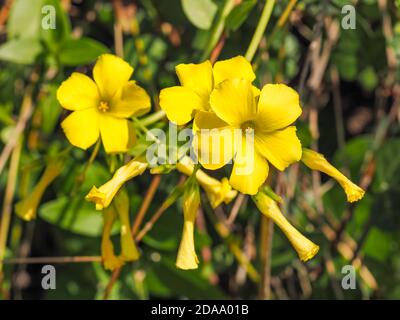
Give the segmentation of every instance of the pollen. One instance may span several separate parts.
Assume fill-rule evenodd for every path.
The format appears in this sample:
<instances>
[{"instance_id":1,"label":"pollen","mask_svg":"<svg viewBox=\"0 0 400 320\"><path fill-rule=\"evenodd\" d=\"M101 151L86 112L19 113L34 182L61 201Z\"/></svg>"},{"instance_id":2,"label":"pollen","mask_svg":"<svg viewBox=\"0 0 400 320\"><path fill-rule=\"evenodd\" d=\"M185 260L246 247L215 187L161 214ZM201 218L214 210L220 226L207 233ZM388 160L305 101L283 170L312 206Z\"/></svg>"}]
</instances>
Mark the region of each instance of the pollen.
<instances>
[{"instance_id":1,"label":"pollen","mask_svg":"<svg viewBox=\"0 0 400 320\"><path fill-rule=\"evenodd\" d=\"M107 102L101 101L98 107L98 108L101 112L105 112L109 110L109 106Z\"/></svg>"}]
</instances>

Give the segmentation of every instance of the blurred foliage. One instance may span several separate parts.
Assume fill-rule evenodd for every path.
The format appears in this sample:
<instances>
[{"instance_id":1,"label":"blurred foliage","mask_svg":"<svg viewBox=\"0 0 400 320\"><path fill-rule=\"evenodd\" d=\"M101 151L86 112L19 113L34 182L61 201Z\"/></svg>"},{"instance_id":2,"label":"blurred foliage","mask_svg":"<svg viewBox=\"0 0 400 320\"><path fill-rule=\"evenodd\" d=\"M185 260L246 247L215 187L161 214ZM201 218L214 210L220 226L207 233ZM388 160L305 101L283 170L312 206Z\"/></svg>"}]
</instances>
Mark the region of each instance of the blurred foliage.
<instances>
[{"instance_id":1,"label":"blurred foliage","mask_svg":"<svg viewBox=\"0 0 400 320\"><path fill-rule=\"evenodd\" d=\"M333 44L319 92L312 91L302 80L310 45L316 35L321 14L340 25L342 6L351 3L344 0L326 1L302 0L297 3L289 23L279 28L274 28L288 1L278 1L258 52L253 62L257 69L257 85L273 82L285 82L300 90L306 116L318 99L319 148L355 181L360 181L366 165L365 156L371 153L376 170L365 198L353 206L346 205L342 189L322 177L325 192L320 199L313 192L310 174L299 176L295 189L295 197L288 201L285 211L293 222L321 247L320 254L307 264L301 263L283 235L277 229L274 235L272 254L272 298L344 298L348 299L371 298L400 299L400 157L399 122L387 124L387 134L383 143L376 134L388 121L385 116L394 100L387 88L400 80L400 71L396 67L394 78L390 78L387 51L393 51L398 66L400 59L400 2L385 1L388 10L383 13L376 0L357 1L356 29L345 30L340 28L337 41ZM0 52L0 144L2 150L16 125L22 99L29 82L34 84L34 112L25 132L15 200L22 198L34 186L48 156L57 154L69 146L58 123L67 115L59 106L55 95L58 85L75 70L88 72L99 54L115 51L115 22L123 25L123 58L135 67L135 78L151 94L156 108L159 89L177 84L174 68L180 62L198 62L206 47L225 0L158 0L124 1L125 9L118 14L111 1L14 0L6 25L2 26ZM215 231L211 222L206 217L207 233L196 231L197 252L210 248L211 260L201 262L198 271L178 271L174 264L182 222L180 202L169 208L140 244L142 259L124 268L110 295L114 299L181 298L205 299L238 298L257 298L258 285L242 278L240 269L228 247ZM102 219L92 204L85 202L83 197L93 185L101 185L124 160L117 155L107 159L100 155L89 169L82 184L76 183L91 153L73 149L65 161L63 173L46 192L37 221L26 223L13 215L6 258L18 256L24 244L29 243L31 256L78 256L99 254ZM16 266L6 265L6 288L12 284L14 297L37 298L101 299L110 276L98 263L57 265L57 290L44 292L40 287L41 274L39 265ZM341 290L342 268L350 260L331 248L331 242L323 235L322 226L337 225L350 209L354 214L344 230L360 246L357 250L362 262L376 279L376 289L358 273L356 290ZM245 53L264 5L264 1L242 0L226 17L224 46L219 58L225 58ZM259 250L260 215L250 201L240 208L232 233L242 247L245 235L253 234L253 250L258 254L253 263L260 271ZM127 185L132 216L137 212L152 177L146 173ZM335 120L334 97L331 70L338 70L345 143L342 147L338 139L341 133ZM148 216L156 210L178 182L179 174L163 175L155 200L151 204ZM305 146L317 143L305 116L298 123L299 136ZM56 11L56 29L45 30L42 25L45 14L41 8L50 4ZM138 133L138 144L130 151L131 155L138 154L149 146L143 134ZM8 165L0 175L0 193L2 202L8 174ZM320 200L324 211L311 221L305 213L310 207L316 213ZM384 15L391 21L390 39L383 31ZM17 281L24 270L28 272L31 281ZM323 24L320 38L325 43L329 37ZM323 269L315 279L307 277L319 267ZM325 267L331 262L335 270L333 274ZM282 177L290 185L289 172ZM232 204L223 208L226 213L230 211Z\"/></svg>"}]
</instances>

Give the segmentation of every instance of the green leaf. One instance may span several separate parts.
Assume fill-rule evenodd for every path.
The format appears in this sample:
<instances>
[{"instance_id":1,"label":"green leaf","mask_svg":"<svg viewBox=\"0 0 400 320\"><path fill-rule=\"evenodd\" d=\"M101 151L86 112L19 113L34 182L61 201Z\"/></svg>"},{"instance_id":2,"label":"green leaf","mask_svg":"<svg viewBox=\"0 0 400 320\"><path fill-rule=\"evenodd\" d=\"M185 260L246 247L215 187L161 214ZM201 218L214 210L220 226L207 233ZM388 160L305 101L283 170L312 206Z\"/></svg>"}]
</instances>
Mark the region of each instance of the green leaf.
<instances>
[{"instance_id":1,"label":"green leaf","mask_svg":"<svg viewBox=\"0 0 400 320\"><path fill-rule=\"evenodd\" d=\"M310 146L312 141L312 137L311 132L307 124L303 123L305 122L298 122L297 131L297 135L301 143L302 147L308 147Z\"/></svg>"},{"instance_id":2,"label":"green leaf","mask_svg":"<svg viewBox=\"0 0 400 320\"><path fill-rule=\"evenodd\" d=\"M94 205L86 201L79 196L72 199L66 196L64 196L46 203L40 207L39 216L46 221L68 231L82 235L95 237L101 235L103 223L101 211L96 211Z\"/></svg>"},{"instance_id":3,"label":"green leaf","mask_svg":"<svg viewBox=\"0 0 400 320\"><path fill-rule=\"evenodd\" d=\"M378 77L372 66L367 66L359 75L359 79L358 79L362 86L365 90L370 91L374 90L378 84Z\"/></svg>"},{"instance_id":4,"label":"green leaf","mask_svg":"<svg viewBox=\"0 0 400 320\"><path fill-rule=\"evenodd\" d=\"M240 28L240 27L245 21L253 8L257 2L256 0L246 0L242 2L231 11L226 20L226 25L227 29L231 29L231 30L235 31Z\"/></svg>"},{"instance_id":5,"label":"green leaf","mask_svg":"<svg viewBox=\"0 0 400 320\"><path fill-rule=\"evenodd\" d=\"M226 297L217 286L210 284L206 279L202 278L201 269L193 270L186 270L186 271L177 269L175 265L175 261L165 254L163 254L160 262L152 265L155 274L154 275L152 280L154 286L154 281L157 280L159 287L163 286L162 290L158 290L160 294L162 291L167 292L164 288L170 288L177 297L185 296L190 299L225 299ZM151 290L154 287L150 287ZM159 279L154 279L156 277Z\"/></svg>"},{"instance_id":6,"label":"green leaf","mask_svg":"<svg viewBox=\"0 0 400 320\"><path fill-rule=\"evenodd\" d=\"M185 14L191 23L198 28L208 30L211 26L213 20L218 8L214 2L210 0L181 0L182 7Z\"/></svg>"},{"instance_id":7,"label":"green leaf","mask_svg":"<svg viewBox=\"0 0 400 320\"><path fill-rule=\"evenodd\" d=\"M375 227L372 227L368 234L364 247L363 252L367 255L376 259L382 262L385 261L392 250L392 238L390 234L383 231Z\"/></svg>"},{"instance_id":8,"label":"green leaf","mask_svg":"<svg viewBox=\"0 0 400 320\"><path fill-rule=\"evenodd\" d=\"M380 148L377 154L376 161L376 173L375 178L373 184L373 190L376 192L383 192L391 189L399 191L400 189L400 159L399 155L400 145L400 139L396 138L388 141Z\"/></svg>"},{"instance_id":9,"label":"green leaf","mask_svg":"<svg viewBox=\"0 0 400 320\"><path fill-rule=\"evenodd\" d=\"M110 178L110 175L104 167L97 163L93 163L88 169L83 183L81 188L82 192L71 198L70 196L62 195L57 198L42 205L39 210L39 216L46 221L63 229L80 235L96 237L101 235L103 225L102 212L95 210L95 205L85 200L85 196L93 185L99 186Z\"/></svg>"},{"instance_id":10,"label":"green leaf","mask_svg":"<svg viewBox=\"0 0 400 320\"><path fill-rule=\"evenodd\" d=\"M25 38L23 39L19 39L11 40L0 46L0 60L22 64L32 64L35 60L37 56L41 53L42 47L38 39L30 38Z\"/></svg>"},{"instance_id":11,"label":"green leaf","mask_svg":"<svg viewBox=\"0 0 400 320\"><path fill-rule=\"evenodd\" d=\"M48 87L48 94L41 99L39 103L39 107L42 111L42 129L45 134L51 134L56 126L62 109L59 104L56 97L57 86L53 85Z\"/></svg>"},{"instance_id":12,"label":"green leaf","mask_svg":"<svg viewBox=\"0 0 400 320\"><path fill-rule=\"evenodd\" d=\"M338 53L333 55L333 62L337 65L338 69L340 75L344 80L351 81L355 80L358 74L358 67L359 61L356 55L343 53Z\"/></svg>"},{"instance_id":13,"label":"green leaf","mask_svg":"<svg viewBox=\"0 0 400 320\"><path fill-rule=\"evenodd\" d=\"M372 218L371 222L373 226L378 227L382 230L392 232L396 232L400 223L400 216L398 213L398 209L400 205L399 191L389 190L390 191L378 194L374 194L374 201L371 212L372 212Z\"/></svg>"},{"instance_id":14,"label":"green leaf","mask_svg":"<svg viewBox=\"0 0 400 320\"><path fill-rule=\"evenodd\" d=\"M67 14L63 9L59 0L43 0L42 15L42 24L47 26L51 19L55 19L55 29L41 27L41 36L44 41L48 44L50 48L55 48L59 44L66 40L69 36L71 31L71 27L69 19Z\"/></svg>"},{"instance_id":15,"label":"green leaf","mask_svg":"<svg viewBox=\"0 0 400 320\"><path fill-rule=\"evenodd\" d=\"M41 25L43 0L32 0L28 1L24 0L17 0L13 3L7 25L8 35L9 39L16 38L39 38Z\"/></svg>"},{"instance_id":16,"label":"green leaf","mask_svg":"<svg viewBox=\"0 0 400 320\"><path fill-rule=\"evenodd\" d=\"M157 224L155 224L150 232L143 238L143 242L150 247L155 249L169 251L173 251L177 249L180 238L180 234L182 226L183 217L181 213L176 208L172 208L167 210L159 220Z\"/></svg>"},{"instance_id":17,"label":"green leaf","mask_svg":"<svg viewBox=\"0 0 400 320\"><path fill-rule=\"evenodd\" d=\"M108 48L101 43L95 40L88 38L83 38L79 39L69 39L63 43L60 49L59 58L61 63L70 66L75 66L90 63L94 61L101 54L109 52Z\"/></svg>"},{"instance_id":18,"label":"green leaf","mask_svg":"<svg viewBox=\"0 0 400 320\"><path fill-rule=\"evenodd\" d=\"M334 161L333 162L336 167L349 167L351 175L354 181L358 181L361 167L363 163L365 155L372 143L372 138L368 135L356 137L348 141L343 149L337 151L334 157Z\"/></svg>"}]
</instances>

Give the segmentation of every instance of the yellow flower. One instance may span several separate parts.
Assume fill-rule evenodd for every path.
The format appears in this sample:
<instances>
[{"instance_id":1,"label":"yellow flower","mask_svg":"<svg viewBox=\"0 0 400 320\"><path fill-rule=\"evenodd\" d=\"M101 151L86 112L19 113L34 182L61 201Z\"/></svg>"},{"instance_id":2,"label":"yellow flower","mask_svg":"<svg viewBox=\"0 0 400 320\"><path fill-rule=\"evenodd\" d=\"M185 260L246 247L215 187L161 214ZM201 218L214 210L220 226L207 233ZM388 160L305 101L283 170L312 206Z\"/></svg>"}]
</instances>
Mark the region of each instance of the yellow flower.
<instances>
[{"instance_id":1,"label":"yellow flower","mask_svg":"<svg viewBox=\"0 0 400 320\"><path fill-rule=\"evenodd\" d=\"M105 269L109 270L113 270L121 267L124 263L124 261L116 256L114 252L114 248L113 244L111 240L111 236L112 228L117 216L116 209L112 206L111 206L103 210L103 223L104 223L102 235L101 248L101 253L103 264Z\"/></svg>"},{"instance_id":2,"label":"yellow flower","mask_svg":"<svg viewBox=\"0 0 400 320\"><path fill-rule=\"evenodd\" d=\"M291 125L302 113L297 92L284 84L267 84L262 89L257 102L251 84L247 79L227 79L218 85L211 94L210 101L212 112L200 111L196 117L196 125L198 129L193 141L194 150L197 152L200 163L207 169L216 169L223 166L232 159L234 163L229 182L234 189L246 194L254 195L267 178L269 170L268 161L278 169L282 171L292 163L300 160L302 151L301 144L296 134L296 127Z\"/></svg>"},{"instance_id":3,"label":"yellow flower","mask_svg":"<svg viewBox=\"0 0 400 320\"><path fill-rule=\"evenodd\" d=\"M120 220L121 253L121 259L125 261L136 261L140 255L135 242L132 235L130 227L129 212L129 199L126 190L122 189L117 195L114 200L113 204L116 209Z\"/></svg>"},{"instance_id":4,"label":"yellow flower","mask_svg":"<svg viewBox=\"0 0 400 320\"><path fill-rule=\"evenodd\" d=\"M302 261L306 261L312 258L316 255L319 250L319 246L318 246L305 237L296 229L291 225L281 212L276 202L269 197L265 193L260 192L252 197L256 205L263 215L273 220L284 233L296 251L298 255Z\"/></svg>"},{"instance_id":5,"label":"yellow flower","mask_svg":"<svg viewBox=\"0 0 400 320\"><path fill-rule=\"evenodd\" d=\"M364 197L365 191L351 181L338 170L327 161L323 155L312 150L303 148L301 161L308 167L313 170L317 170L325 173L333 178L341 185L345 192L347 197L347 202L354 202L359 200Z\"/></svg>"},{"instance_id":6,"label":"yellow flower","mask_svg":"<svg viewBox=\"0 0 400 320\"><path fill-rule=\"evenodd\" d=\"M230 203L237 195L237 191L233 190L232 189L228 181L228 179L224 178L220 181L209 176L203 171L199 169L196 172L196 178L198 182L202 187L205 191L212 207L215 208L219 206L223 202L226 204ZM192 160L186 156L180 160L176 166L177 170L189 176L193 173L194 167Z\"/></svg>"},{"instance_id":7,"label":"yellow flower","mask_svg":"<svg viewBox=\"0 0 400 320\"><path fill-rule=\"evenodd\" d=\"M190 183L186 189L183 198L183 209L184 221L181 242L178 251L176 262L176 266L181 269L186 270L193 269L197 269L199 260L198 259L195 251L194 240L194 225L196 217L200 204L200 195L197 183Z\"/></svg>"},{"instance_id":8,"label":"yellow flower","mask_svg":"<svg viewBox=\"0 0 400 320\"><path fill-rule=\"evenodd\" d=\"M237 56L227 60L216 62L213 67L209 60L199 64L179 64L176 68L176 72L180 82L181 86L175 86L161 90L160 95L160 106L166 113L169 120L179 125L185 124L192 120L196 112L201 110L206 111L210 110L209 98L214 87L223 81L230 78L239 78L246 79L252 82L256 77L249 62L243 56ZM257 93L258 89L254 87L254 91Z\"/></svg>"},{"instance_id":9,"label":"yellow flower","mask_svg":"<svg viewBox=\"0 0 400 320\"><path fill-rule=\"evenodd\" d=\"M27 221L29 221L36 218L37 214L37 210L43 195L48 186L51 184L62 171L63 162L59 159L54 161L50 161L45 170L39 181L36 185L31 193L25 198L19 202L15 206L15 210L18 216Z\"/></svg>"},{"instance_id":10,"label":"yellow flower","mask_svg":"<svg viewBox=\"0 0 400 320\"><path fill-rule=\"evenodd\" d=\"M136 176L140 175L144 172L148 165L148 164L134 160L132 160L125 165L121 167L114 173L113 178L104 184L99 188L93 187L85 198L89 201L96 203L96 210L101 210L109 206L114 197L119 190L125 182L131 179Z\"/></svg>"},{"instance_id":11,"label":"yellow flower","mask_svg":"<svg viewBox=\"0 0 400 320\"><path fill-rule=\"evenodd\" d=\"M133 128L127 118L148 112L150 105L150 99L146 92L133 81L129 80L133 72L133 68L128 63L116 56L109 54L104 54L99 57L93 69L93 80L84 74L75 72L65 81L61 85L57 92L57 98L59 102L65 109L73 111L61 124L66 135L71 144L85 150L91 146L101 137L106 153L126 152L132 143Z\"/></svg>"},{"instance_id":12,"label":"yellow flower","mask_svg":"<svg viewBox=\"0 0 400 320\"><path fill-rule=\"evenodd\" d=\"M130 230L129 213L129 199L126 192L123 188L116 196L112 204L103 210L103 218L104 222L101 246L101 253L104 266L107 270L113 270L122 266L127 261L136 261L140 255ZM115 256L114 247L111 238L112 227L118 216L121 224L120 230L121 252L120 256Z\"/></svg>"}]
</instances>

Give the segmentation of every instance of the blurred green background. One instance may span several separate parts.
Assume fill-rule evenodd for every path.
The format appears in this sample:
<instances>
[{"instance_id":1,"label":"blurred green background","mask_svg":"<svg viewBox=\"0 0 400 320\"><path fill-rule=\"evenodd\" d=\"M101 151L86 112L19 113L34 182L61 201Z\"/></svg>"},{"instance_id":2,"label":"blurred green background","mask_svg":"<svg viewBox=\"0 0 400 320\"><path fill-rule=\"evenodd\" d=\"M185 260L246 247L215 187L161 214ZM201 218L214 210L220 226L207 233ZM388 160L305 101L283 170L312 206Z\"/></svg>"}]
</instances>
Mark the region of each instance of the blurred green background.
<instances>
[{"instance_id":1,"label":"blurred green background","mask_svg":"<svg viewBox=\"0 0 400 320\"><path fill-rule=\"evenodd\" d=\"M256 86L272 82L284 82L297 89L301 96L303 113L297 125L303 145L316 147L355 182L367 187L366 197L354 205L347 204L342 189L325 176L312 173L303 166L295 181L298 164L277 177L277 191L285 200L284 212L296 227L321 247L319 254L308 263L301 263L280 230L275 227L271 261L271 299L400 299L400 137L399 132L400 70L400 2L387 0L276 1L268 26L253 61L257 76ZM43 170L45 158L69 147L59 124L67 113L58 104L55 94L60 83L76 70L89 74L96 58L104 52L118 53L135 68L134 79L151 94L154 111L158 109L158 93L160 89L177 84L174 67L179 63L199 62L210 54L222 59L245 54L266 1L251 0L232 1L234 8L224 13L228 1L218 0L64 1L50 0L0 1L0 149L4 151L18 120L24 95L31 89L33 110L22 133L22 146L13 205L31 190ZM196 248L201 261L198 271L176 270L174 263L182 225L181 202L168 209L139 245L143 255L139 261L125 266L108 297L114 299L183 298L199 299L230 298L250 299L266 297L260 282L250 280L231 252L229 243L234 242L240 246L258 272L262 273L261 217L251 201L245 200L226 240L221 238L210 220L211 208L205 206L203 231L196 230ZM102 153L89 169L81 186L76 190L74 186L91 153L74 148L69 154L62 174L45 193L37 220L27 223L13 215L8 233L5 259L20 257L99 256L102 218L84 198L92 185L101 185L110 177L109 168L114 168L123 160L118 157L105 158ZM41 264L5 264L1 285L2 299L102 299L111 275L98 262L57 264L57 289L45 291L41 287ZM136 213L152 178L148 172L128 183L132 218ZM161 177L161 182L146 218L156 211L179 180L179 174L175 172ZM341 268L352 263L357 271L357 289L343 291ZM341 28L343 5L354 5L356 16L356 29ZM43 5L52 5L56 11L56 30L44 30L41 23L48 12L42 12ZM0 172L0 203L3 208L10 167L7 163ZM279 19L290 2L295 5L287 21L280 26ZM141 135L131 155L148 146ZM222 36L210 47L220 20L223 28ZM217 216L229 215L233 203L218 209ZM166 121L160 121L157 126L166 126Z\"/></svg>"}]
</instances>

